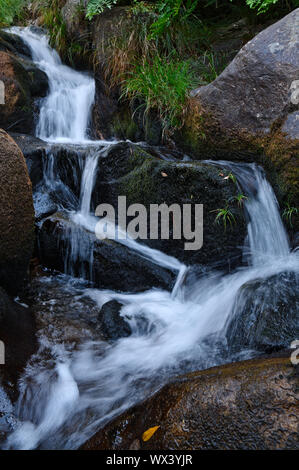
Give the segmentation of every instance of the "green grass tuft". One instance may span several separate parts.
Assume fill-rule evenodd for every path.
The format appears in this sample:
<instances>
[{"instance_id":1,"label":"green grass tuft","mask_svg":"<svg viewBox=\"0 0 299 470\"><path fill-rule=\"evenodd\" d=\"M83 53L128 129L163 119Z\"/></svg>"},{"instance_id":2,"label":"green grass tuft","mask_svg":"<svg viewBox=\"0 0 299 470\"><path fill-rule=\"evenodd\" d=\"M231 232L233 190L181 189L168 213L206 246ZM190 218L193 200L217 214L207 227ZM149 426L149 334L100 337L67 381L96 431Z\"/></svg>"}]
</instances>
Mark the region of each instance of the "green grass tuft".
<instances>
[{"instance_id":1,"label":"green grass tuft","mask_svg":"<svg viewBox=\"0 0 299 470\"><path fill-rule=\"evenodd\" d=\"M167 60L156 56L151 63L146 62L141 65L137 65L134 70L125 81L123 95L131 99L138 98L145 103L146 112L152 109L158 109L165 128L178 128L181 124L181 117L185 106L188 93L196 84L194 75L191 70L189 61L178 61L174 59Z\"/></svg>"}]
</instances>

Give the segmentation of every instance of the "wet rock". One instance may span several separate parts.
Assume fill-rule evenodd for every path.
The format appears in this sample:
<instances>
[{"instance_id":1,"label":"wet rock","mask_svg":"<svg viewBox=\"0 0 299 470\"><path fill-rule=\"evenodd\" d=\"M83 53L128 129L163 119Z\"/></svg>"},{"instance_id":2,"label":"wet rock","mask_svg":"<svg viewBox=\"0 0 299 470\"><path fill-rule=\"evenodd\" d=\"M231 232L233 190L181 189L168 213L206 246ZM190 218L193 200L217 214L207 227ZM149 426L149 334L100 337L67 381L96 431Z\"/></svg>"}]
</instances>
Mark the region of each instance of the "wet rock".
<instances>
[{"instance_id":1,"label":"wet rock","mask_svg":"<svg viewBox=\"0 0 299 470\"><path fill-rule=\"evenodd\" d=\"M0 284L11 292L15 292L22 287L25 277L26 279L29 262L32 252L34 240L34 215L32 193L32 188L23 154L12 138L7 135L3 130L0 130L0 224L1 228L0 235Z\"/></svg>"},{"instance_id":2,"label":"wet rock","mask_svg":"<svg viewBox=\"0 0 299 470\"><path fill-rule=\"evenodd\" d=\"M46 158L47 150L49 146L47 143L35 137L29 135L17 133L10 133L11 136L15 141L20 148L26 160L27 165L30 177L32 183L33 191L42 180L43 178L43 160Z\"/></svg>"},{"instance_id":3,"label":"wet rock","mask_svg":"<svg viewBox=\"0 0 299 470\"><path fill-rule=\"evenodd\" d=\"M298 449L297 407L296 390L298 377L287 356L275 358L253 360L230 364L187 375L164 387L155 395L141 404L129 410L97 433L81 447L85 450L120 450L129 449L138 442L141 450L244 449L248 450L277 449ZM147 442L142 441L142 434L152 426L161 426Z\"/></svg>"},{"instance_id":4,"label":"wet rock","mask_svg":"<svg viewBox=\"0 0 299 470\"><path fill-rule=\"evenodd\" d=\"M37 345L35 334L35 322L31 310L12 300L0 286L0 340L5 344L5 364L0 366L0 374L7 391L11 396L15 396L15 388L17 380L25 365L30 356L35 352Z\"/></svg>"},{"instance_id":5,"label":"wet rock","mask_svg":"<svg viewBox=\"0 0 299 470\"><path fill-rule=\"evenodd\" d=\"M158 287L170 290L174 284L176 274L145 259L125 246L112 240L98 240L94 233L90 232L75 224L59 213L49 217L42 222L38 234L39 256L44 266L76 276L91 280L98 287L127 292L140 292L154 287Z\"/></svg>"},{"instance_id":6,"label":"wet rock","mask_svg":"<svg viewBox=\"0 0 299 470\"><path fill-rule=\"evenodd\" d=\"M287 116L291 112L298 107L297 93L294 87L298 77L299 66L297 50L299 9L297 8L284 18L264 30L242 48L235 58L218 78L209 85L196 89L192 93L207 110L217 117L224 128L233 128L246 130L252 133L262 132L267 134L274 122Z\"/></svg>"},{"instance_id":7,"label":"wet rock","mask_svg":"<svg viewBox=\"0 0 299 470\"><path fill-rule=\"evenodd\" d=\"M272 276L267 279L260 279L244 284L241 288L235 302L231 317L228 322L226 335L228 343L233 350L241 350L247 348L269 351L290 347L291 342L299 338L299 321L298 317L299 299L299 278L298 274L290 272L286 272Z\"/></svg>"},{"instance_id":8,"label":"wet rock","mask_svg":"<svg viewBox=\"0 0 299 470\"><path fill-rule=\"evenodd\" d=\"M131 330L128 324L120 315L120 311L123 305L114 300L104 303L99 316L100 323L101 325L101 329L105 338L108 340L116 340L120 338L130 336Z\"/></svg>"},{"instance_id":9,"label":"wet rock","mask_svg":"<svg viewBox=\"0 0 299 470\"><path fill-rule=\"evenodd\" d=\"M76 282L64 275L51 276L44 274L44 275L33 279L26 291L26 298L34 315L36 322L37 333L39 337L46 338L49 344L54 345L58 343L63 344L66 349L70 350L86 341L94 341L103 339L98 319L100 309L96 302L91 299L88 295L87 284L79 280Z\"/></svg>"},{"instance_id":10,"label":"wet rock","mask_svg":"<svg viewBox=\"0 0 299 470\"><path fill-rule=\"evenodd\" d=\"M6 130L17 132L33 133L37 111L35 100L46 95L48 88L48 80L46 74L35 66L33 62L18 57L6 52L0 51L0 80L3 81L5 88L5 104L0 104L0 126Z\"/></svg>"},{"instance_id":11,"label":"wet rock","mask_svg":"<svg viewBox=\"0 0 299 470\"><path fill-rule=\"evenodd\" d=\"M171 231L170 240L140 240L145 244L175 257L187 264L216 264L225 268L230 268L240 263L242 255L242 248L246 233L246 226L242 208L237 205L235 198L239 191L236 184L229 178L224 179L229 172L208 164L199 162L164 161L151 155L142 147L128 143L119 143L108 150L106 155L99 160L96 180L92 198L94 210L99 203L107 203L112 204L117 214L118 202L118 196L127 196L127 206L136 203L143 204L147 209L147 214L150 214L150 205L165 203L169 206L174 203L179 205L182 210L182 204L203 204L203 247L199 250L184 250L185 239L173 240ZM218 208L224 208L227 204L235 218L235 223L225 229L223 223L214 223ZM148 219L148 229L150 224Z\"/></svg>"},{"instance_id":12,"label":"wet rock","mask_svg":"<svg viewBox=\"0 0 299 470\"><path fill-rule=\"evenodd\" d=\"M20 37L14 34L7 32L3 30L0 30L0 50L3 51L10 52L14 54L19 54L26 57L32 59L31 55L30 48L24 43Z\"/></svg>"}]
</instances>

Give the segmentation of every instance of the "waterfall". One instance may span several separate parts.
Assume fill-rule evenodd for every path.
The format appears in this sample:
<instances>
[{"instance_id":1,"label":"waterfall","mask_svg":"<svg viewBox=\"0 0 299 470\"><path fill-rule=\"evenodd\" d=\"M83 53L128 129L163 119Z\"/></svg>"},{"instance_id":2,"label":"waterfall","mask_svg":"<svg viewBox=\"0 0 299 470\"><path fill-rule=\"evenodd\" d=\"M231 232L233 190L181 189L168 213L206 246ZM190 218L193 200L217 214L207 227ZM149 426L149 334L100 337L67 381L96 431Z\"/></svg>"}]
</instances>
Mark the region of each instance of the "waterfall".
<instances>
[{"instance_id":1,"label":"waterfall","mask_svg":"<svg viewBox=\"0 0 299 470\"><path fill-rule=\"evenodd\" d=\"M66 142L79 143L88 142L87 130L89 125L91 109L94 102L95 88L95 83L93 78L86 74L78 72L62 64L61 60L56 51L49 47L49 41L47 36L39 33L33 32L30 27L24 28L13 27L9 31L21 37L24 42L30 49L34 63L42 70L46 73L49 81L49 93L47 97L43 99L41 104L39 118L36 130L36 136L46 141L53 142Z\"/></svg>"},{"instance_id":2,"label":"waterfall","mask_svg":"<svg viewBox=\"0 0 299 470\"><path fill-rule=\"evenodd\" d=\"M237 178L241 191L243 191L245 196L245 207L247 211L249 220L248 225L248 235L249 253L247 253L248 247L244 246L245 254L250 256L250 263L254 266L259 266L265 263L269 263L277 258L283 258L287 256L290 250L287 233L280 217L278 203L273 190L266 178L263 169L254 163L250 164L243 164L224 161L215 161L207 160L206 163L213 164L233 171Z\"/></svg>"},{"instance_id":3,"label":"waterfall","mask_svg":"<svg viewBox=\"0 0 299 470\"><path fill-rule=\"evenodd\" d=\"M299 272L298 252L291 253L274 194L261 169L256 165L213 162L231 168L237 176L240 186L246 195L245 206L248 216L249 264L229 274L207 269L195 278L188 277L189 269L174 258L144 246L129 238L119 241L153 262L178 271L177 281L172 293L158 288L135 294L81 287L76 287L76 295L91 298L100 309L105 302L116 299L121 305L120 314L130 326L132 334L113 343L101 341L86 341L67 351L64 344L49 344L42 338L40 349L30 362L20 382L20 396L17 406L18 428L8 438L4 448L25 449L76 449L99 429L123 411L145 398L178 374L255 356L255 351L246 350L232 356L226 340L226 324L233 312L239 290L247 282L268 277L286 271ZM37 134L44 139L54 141L68 140L86 142L89 113L93 101L94 85L93 80L62 65L55 51L50 49L45 38L25 29L16 31L31 48L35 62L47 73L50 80L50 95L42 102ZM79 167L81 172L79 198L75 203L75 208L67 206L62 196L61 203L64 214L74 224L67 236L71 252L65 255L71 264L92 256L90 246L83 241L82 231L93 232L96 219L90 214L91 197L97 164L103 148L86 154ZM57 191L57 185L66 185L55 173L55 159L52 154L49 158L45 179L49 187ZM64 289L69 289L73 280L69 279L69 284L64 280Z\"/></svg>"}]
</instances>

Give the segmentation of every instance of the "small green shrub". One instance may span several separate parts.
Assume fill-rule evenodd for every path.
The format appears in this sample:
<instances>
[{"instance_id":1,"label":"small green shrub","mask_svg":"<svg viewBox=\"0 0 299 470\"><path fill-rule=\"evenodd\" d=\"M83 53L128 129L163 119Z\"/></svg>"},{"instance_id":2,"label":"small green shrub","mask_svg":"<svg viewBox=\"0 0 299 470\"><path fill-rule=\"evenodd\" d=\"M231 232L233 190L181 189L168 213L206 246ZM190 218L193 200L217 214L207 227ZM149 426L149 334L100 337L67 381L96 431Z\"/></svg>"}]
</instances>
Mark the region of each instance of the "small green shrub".
<instances>
[{"instance_id":1,"label":"small green shrub","mask_svg":"<svg viewBox=\"0 0 299 470\"><path fill-rule=\"evenodd\" d=\"M171 128L178 128L181 124L181 117L185 106L188 93L195 85L194 77L190 69L190 65L188 61L167 60L156 56L151 63L145 63L141 65L137 65L134 71L125 81L123 95L131 99L139 98L140 100L145 102L146 112L152 109L157 109L164 124L164 129Z\"/></svg>"},{"instance_id":2,"label":"small green shrub","mask_svg":"<svg viewBox=\"0 0 299 470\"><path fill-rule=\"evenodd\" d=\"M283 211L282 216L286 221L289 225L289 226L293 228L293 224L292 222L294 217L298 215L298 208L296 207L291 206L289 203L286 203L286 206L284 210Z\"/></svg>"},{"instance_id":3,"label":"small green shrub","mask_svg":"<svg viewBox=\"0 0 299 470\"><path fill-rule=\"evenodd\" d=\"M218 223L222 222L224 227L224 231L226 231L227 227L227 223L228 224L232 227L236 222L235 218L232 212L229 207L228 202L224 208L219 208L212 211L210 212L216 212L217 214L215 218L215 223L220 224Z\"/></svg>"}]
</instances>

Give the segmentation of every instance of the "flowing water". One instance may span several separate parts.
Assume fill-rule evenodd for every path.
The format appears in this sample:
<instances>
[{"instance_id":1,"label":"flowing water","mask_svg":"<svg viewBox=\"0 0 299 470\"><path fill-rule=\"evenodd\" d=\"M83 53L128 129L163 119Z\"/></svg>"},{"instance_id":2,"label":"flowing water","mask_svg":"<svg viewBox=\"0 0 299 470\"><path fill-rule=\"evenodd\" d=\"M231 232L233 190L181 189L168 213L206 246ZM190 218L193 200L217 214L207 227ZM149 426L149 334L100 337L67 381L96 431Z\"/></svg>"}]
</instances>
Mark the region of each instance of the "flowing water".
<instances>
[{"instance_id":1,"label":"flowing water","mask_svg":"<svg viewBox=\"0 0 299 470\"><path fill-rule=\"evenodd\" d=\"M261 168L252 164L233 164L229 162L217 162L223 166L231 166L247 198L245 205L248 221L248 238L245 244L248 264L232 273L224 274L215 270L205 270L196 279L188 277L188 268L173 258L144 246L129 238L119 241L144 257L177 272L177 281L172 292L155 288L135 295L91 288L70 277L61 276L64 292L73 292L75 281L77 299L89 298L100 308L107 301L115 299L122 305L121 315L131 327L132 335L110 343L100 340L80 341L74 346L58 340L59 336L53 333L54 341L40 334L40 349L30 362L20 382L20 396L15 412L18 422L13 433L8 438L4 448L24 449L43 448L77 448L97 430L124 410L153 393L177 374L192 370L201 369L255 355L255 351L242 351L233 355L226 339L226 328L231 317L238 309L234 308L239 289L248 281L265 278L284 271L298 272L298 252L290 252L287 236L281 220L275 195ZM86 142L90 108L93 101L94 87L92 79L83 74L72 71L62 65L56 53L49 48L46 39L27 30L18 32L31 47L34 59L49 76L51 86L49 95L42 104L37 134L43 138L58 141L72 139ZM58 184L64 186L62 208L75 226L93 232L96 220L90 212L92 190L98 161L104 148L86 154L78 167L81 172L79 197L72 199L69 187L55 175L55 163L51 155L45 170L45 182L56 191ZM80 232L72 231L67 234L72 252L70 259L88 258L88 246L80 247ZM53 119L53 109L64 110L63 115ZM66 208L70 196L75 208ZM46 53L50 64L45 63ZM55 311L55 298L52 302Z\"/></svg>"},{"instance_id":2,"label":"flowing water","mask_svg":"<svg viewBox=\"0 0 299 470\"><path fill-rule=\"evenodd\" d=\"M47 97L43 99L40 108L39 120L37 125L36 136L44 140L52 142L62 142L81 143L89 140L87 134L88 126L90 123L90 112L94 101L95 87L94 79L88 75L83 73L77 72L62 64L60 57L55 50L49 47L49 41L47 35L35 33L29 28L20 28L16 27L9 31L20 36L31 52L33 60L37 66L47 74L49 83L49 92Z\"/></svg>"}]
</instances>

